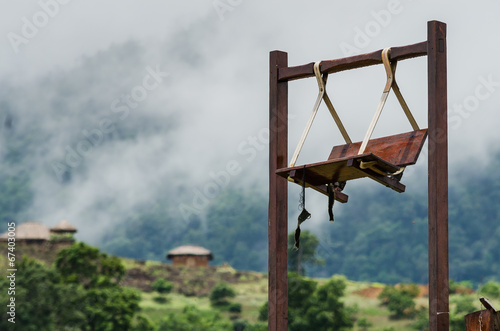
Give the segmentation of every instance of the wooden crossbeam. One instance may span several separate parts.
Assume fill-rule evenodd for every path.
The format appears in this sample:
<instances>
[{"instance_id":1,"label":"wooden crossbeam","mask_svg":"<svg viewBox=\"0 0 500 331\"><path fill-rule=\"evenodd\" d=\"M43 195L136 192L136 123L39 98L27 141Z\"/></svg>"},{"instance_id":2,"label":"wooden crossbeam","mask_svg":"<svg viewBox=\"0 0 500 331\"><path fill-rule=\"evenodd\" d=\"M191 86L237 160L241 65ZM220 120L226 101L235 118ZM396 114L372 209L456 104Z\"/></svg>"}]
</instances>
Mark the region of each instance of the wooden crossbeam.
<instances>
[{"instance_id":1,"label":"wooden crossbeam","mask_svg":"<svg viewBox=\"0 0 500 331\"><path fill-rule=\"evenodd\" d=\"M383 63L382 62L382 50L378 50L373 52L339 59L322 61L321 66L321 74L329 74L342 71L364 67ZM422 42L411 45L399 47L391 47L390 61L398 61L423 56L427 55L427 41ZM303 65L291 67L284 67L279 69L279 81L288 81L310 77L314 77L314 62Z\"/></svg>"}]
</instances>

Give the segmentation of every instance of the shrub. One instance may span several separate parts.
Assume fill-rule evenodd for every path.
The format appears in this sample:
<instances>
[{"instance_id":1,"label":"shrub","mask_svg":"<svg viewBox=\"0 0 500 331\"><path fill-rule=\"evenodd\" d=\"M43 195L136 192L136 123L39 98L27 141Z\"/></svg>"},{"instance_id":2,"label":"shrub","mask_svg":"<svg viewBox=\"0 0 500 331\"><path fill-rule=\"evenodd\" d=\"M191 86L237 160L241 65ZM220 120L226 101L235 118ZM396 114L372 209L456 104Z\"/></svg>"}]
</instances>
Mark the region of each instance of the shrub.
<instances>
[{"instance_id":1,"label":"shrub","mask_svg":"<svg viewBox=\"0 0 500 331\"><path fill-rule=\"evenodd\" d=\"M226 331L233 330L233 326L232 323L223 318L218 312L211 310L201 310L193 305L184 306L182 313L176 312L168 312L164 318L160 321L157 331L169 331L176 330L188 331L211 330L217 330Z\"/></svg>"},{"instance_id":2,"label":"shrub","mask_svg":"<svg viewBox=\"0 0 500 331\"><path fill-rule=\"evenodd\" d=\"M470 296L461 295L452 300L456 303L454 312L450 315L449 324L451 330L456 331L466 331L464 316L467 314L475 311L477 307L475 307Z\"/></svg>"},{"instance_id":3,"label":"shrub","mask_svg":"<svg viewBox=\"0 0 500 331\"><path fill-rule=\"evenodd\" d=\"M268 319L268 302L265 302L259 309L259 313L258 320L261 321L267 321Z\"/></svg>"},{"instance_id":4,"label":"shrub","mask_svg":"<svg viewBox=\"0 0 500 331\"><path fill-rule=\"evenodd\" d=\"M131 331L155 331L156 327L155 323L151 321L148 317L141 315L137 315L135 319L135 323L133 325L131 329Z\"/></svg>"},{"instance_id":5,"label":"shrub","mask_svg":"<svg viewBox=\"0 0 500 331\"><path fill-rule=\"evenodd\" d=\"M417 315L416 320L413 324L411 324L412 329L419 331L428 331L429 329L429 312L427 308L422 308L417 312L416 317Z\"/></svg>"},{"instance_id":6,"label":"shrub","mask_svg":"<svg viewBox=\"0 0 500 331\"><path fill-rule=\"evenodd\" d=\"M210 301L213 306L221 306L226 305L229 303L227 299L232 298L236 296L236 294L233 288L228 284L224 282L221 282L214 286L214 287L211 292L209 297Z\"/></svg>"},{"instance_id":7,"label":"shrub","mask_svg":"<svg viewBox=\"0 0 500 331\"><path fill-rule=\"evenodd\" d=\"M365 318L361 318L357 321L358 327L362 330L366 330L370 327L373 326L373 323L372 323Z\"/></svg>"},{"instance_id":8,"label":"shrub","mask_svg":"<svg viewBox=\"0 0 500 331\"><path fill-rule=\"evenodd\" d=\"M416 314L415 303L413 300L419 293L418 287L414 284L405 285L403 283L398 289L394 286L386 286L379 296L382 305L386 305L389 311L393 314L392 317L395 318L411 318Z\"/></svg>"},{"instance_id":9,"label":"shrub","mask_svg":"<svg viewBox=\"0 0 500 331\"><path fill-rule=\"evenodd\" d=\"M154 301L158 303L163 304L167 302L169 300L166 297L162 296L157 296L153 298Z\"/></svg>"},{"instance_id":10,"label":"shrub","mask_svg":"<svg viewBox=\"0 0 500 331\"><path fill-rule=\"evenodd\" d=\"M152 289L157 292L161 294L170 293L172 290L174 285L170 282L163 278L158 278L152 285Z\"/></svg>"},{"instance_id":11,"label":"shrub","mask_svg":"<svg viewBox=\"0 0 500 331\"><path fill-rule=\"evenodd\" d=\"M242 309L242 305L239 303L231 303L228 308L228 311L232 313L241 313Z\"/></svg>"},{"instance_id":12,"label":"shrub","mask_svg":"<svg viewBox=\"0 0 500 331\"><path fill-rule=\"evenodd\" d=\"M233 331L243 331L247 329L248 323L246 321L242 320L237 320L233 321Z\"/></svg>"},{"instance_id":13,"label":"shrub","mask_svg":"<svg viewBox=\"0 0 500 331\"><path fill-rule=\"evenodd\" d=\"M260 323L258 322L254 324L247 324L244 330L245 331L268 331L268 327L267 323Z\"/></svg>"}]
</instances>

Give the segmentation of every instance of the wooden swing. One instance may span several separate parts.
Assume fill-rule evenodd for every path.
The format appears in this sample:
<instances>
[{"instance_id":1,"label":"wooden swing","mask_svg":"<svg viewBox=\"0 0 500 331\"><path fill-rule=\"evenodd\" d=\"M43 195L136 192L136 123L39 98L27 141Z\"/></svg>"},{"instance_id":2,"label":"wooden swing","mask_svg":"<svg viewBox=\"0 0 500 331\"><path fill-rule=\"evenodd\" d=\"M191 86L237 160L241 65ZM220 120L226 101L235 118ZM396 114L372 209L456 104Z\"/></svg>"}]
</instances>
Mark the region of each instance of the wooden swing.
<instances>
[{"instance_id":1,"label":"wooden swing","mask_svg":"<svg viewBox=\"0 0 500 331\"><path fill-rule=\"evenodd\" d=\"M318 83L319 93L312 112L288 167L276 170L276 174L300 185L304 185L328 196L329 185L334 186L334 199L345 204L348 199L347 195L341 192L346 181L368 177L398 192L404 192L405 186L399 182L406 166L415 164L427 136L427 129L420 129L409 109L400 91L395 79L395 73L397 62L389 63L390 47L382 50L382 59L387 75L387 82L375 113L363 141L353 143L349 136L331 102L326 91L327 73L321 75L320 65L321 61L314 63L314 72ZM297 166L295 164L313 122L322 100L325 102L346 143L346 144L333 147L327 161ZM392 87L394 92L406 115L414 131L370 140L370 139Z\"/></svg>"}]
</instances>

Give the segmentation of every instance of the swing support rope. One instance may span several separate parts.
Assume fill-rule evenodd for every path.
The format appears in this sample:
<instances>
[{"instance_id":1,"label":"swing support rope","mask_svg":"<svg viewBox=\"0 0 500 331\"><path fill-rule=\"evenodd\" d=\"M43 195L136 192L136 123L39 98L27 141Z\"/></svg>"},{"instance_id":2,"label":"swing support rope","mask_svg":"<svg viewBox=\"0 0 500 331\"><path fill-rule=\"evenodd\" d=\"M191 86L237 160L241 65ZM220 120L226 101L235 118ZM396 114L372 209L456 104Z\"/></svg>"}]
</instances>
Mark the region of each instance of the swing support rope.
<instances>
[{"instance_id":1,"label":"swing support rope","mask_svg":"<svg viewBox=\"0 0 500 331\"><path fill-rule=\"evenodd\" d=\"M317 61L314 65L314 70L315 76L317 80L319 91L314 107L294 153L290 162L289 167L293 167L295 164L302 148L306 138L309 132L322 100L324 101L328 108L344 139L348 143L353 143L349 136L332 103L326 91L326 85L328 74L321 75L320 64L321 66L321 61Z\"/></svg>"},{"instance_id":2,"label":"swing support rope","mask_svg":"<svg viewBox=\"0 0 500 331\"><path fill-rule=\"evenodd\" d=\"M395 74L397 62L391 64L389 58L391 48L385 48L382 52L382 59L384 67L386 71L387 77L387 82L385 87L381 98L375 113L373 117L369 127L363 140L360 148L358 154L363 154L374 130L391 89L393 90L411 125L414 130L419 130L419 127L410 110L401 93L398 85L395 79Z\"/></svg>"}]
</instances>

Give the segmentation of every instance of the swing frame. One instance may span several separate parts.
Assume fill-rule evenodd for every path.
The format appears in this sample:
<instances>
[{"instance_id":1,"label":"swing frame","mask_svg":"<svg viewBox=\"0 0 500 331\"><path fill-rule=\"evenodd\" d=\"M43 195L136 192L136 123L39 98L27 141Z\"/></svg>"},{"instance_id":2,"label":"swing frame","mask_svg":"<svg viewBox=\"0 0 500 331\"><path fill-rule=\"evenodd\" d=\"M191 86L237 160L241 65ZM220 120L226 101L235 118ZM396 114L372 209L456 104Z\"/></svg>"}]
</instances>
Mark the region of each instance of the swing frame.
<instances>
[{"instance_id":1,"label":"swing frame","mask_svg":"<svg viewBox=\"0 0 500 331\"><path fill-rule=\"evenodd\" d=\"M428 21L427 26L427 40L416 44L391 48L390 61L395 62L427 55L428 73L428 129L424 134L428 136L428 153L429 273L429 330L437 331L449 330L449 289L448 280L449 274L448 251L448 182L447 85L446 50L446 24L438 21ZM293 67L288 66L287 53L273 50L270 54L270 89L269 198L268 222L269 248L268 293L269 305L268 316L269 330L285 331L288 327L287 243L288 229L287 201L288 197L288 176L299 185L302 177L301 166L287 168L288 152L288 81L316 76L314 70L315 62ZM371 53L321 62L320 70L322 75L384 63L382 59L383 49ZM391 172L391 166L396 166L372 153L371 159L366 159L366 152L346 158L346 165L365 174L370 171L369 167L362 169L361 162L373 162ZM375 174L366 175L376 180L377 175L396 182L389 185L381 179L383 184L392 188L398 188L399 179ZM338 161L342 158L340 154L350 149L334 148L330 156ZM308 186L322 193L326 192L326 184ZM335 192L336 200L347 202L347 196L340 192ZM367 151L374 140L370 140L367 144ZM281 174L280 169L288 169Z\"/></svg>"}]
</instances>

